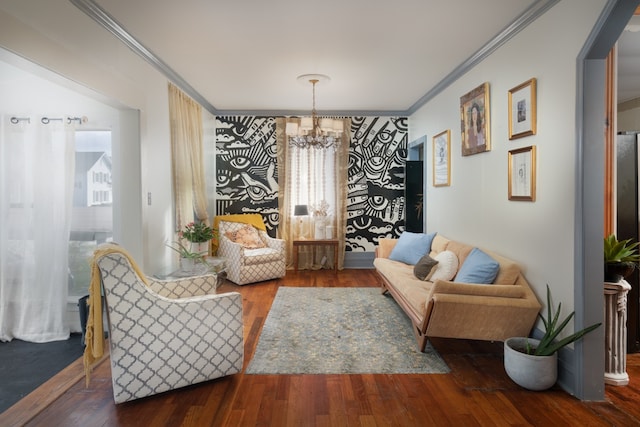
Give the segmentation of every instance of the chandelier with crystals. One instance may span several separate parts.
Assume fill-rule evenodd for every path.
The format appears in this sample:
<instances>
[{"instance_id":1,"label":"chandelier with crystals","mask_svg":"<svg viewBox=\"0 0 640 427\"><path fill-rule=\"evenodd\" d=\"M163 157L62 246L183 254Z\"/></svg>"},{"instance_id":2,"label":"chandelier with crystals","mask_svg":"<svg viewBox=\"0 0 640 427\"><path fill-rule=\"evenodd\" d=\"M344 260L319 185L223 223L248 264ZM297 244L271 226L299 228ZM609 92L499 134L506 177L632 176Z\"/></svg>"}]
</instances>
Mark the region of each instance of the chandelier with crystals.
<instances>
[{"instance_id":1,"label":"chandelier with crystals","mask_svg":"<svg viewBox=\"0 0 640 427\"><path fill-rule=\"evenodd\" d=\"M312 87L313 99L311 117L301 117L300 124L293 122L286 123L286 134L288 137L290 146L305 149L313 148L318 149L325 149L330 148L337 149L341 143L341 136L343 132L343 124L342 120L336 120L329 118L318 118L315 106L315 86L320 82L329 80L328 76L317 74L305 74L296 78L300 81L311 83Z\"/></svg>"}]
</instances>

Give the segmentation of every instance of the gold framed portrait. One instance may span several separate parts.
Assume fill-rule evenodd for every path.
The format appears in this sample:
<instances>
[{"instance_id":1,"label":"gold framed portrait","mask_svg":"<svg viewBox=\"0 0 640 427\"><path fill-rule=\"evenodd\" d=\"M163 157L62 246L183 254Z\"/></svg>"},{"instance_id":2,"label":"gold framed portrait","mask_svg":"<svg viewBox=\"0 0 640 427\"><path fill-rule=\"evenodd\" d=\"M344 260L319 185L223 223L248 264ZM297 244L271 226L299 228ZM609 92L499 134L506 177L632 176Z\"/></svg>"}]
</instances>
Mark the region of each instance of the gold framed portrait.
<instances>
[{"instance_id":1,"label":"gold framed portrait","mask_svg":"<svg viewBox=\"0 0 640 427\"><path fill-rule=\"evenodd\" d=\"M536 134L537 118L536 92L537 80L533 78L511 89L508 94L509 114L509 138L510 140Z\"/></svg>"},{"instance_id":2,"label":"gold framed portrait","mask_svg":"<svg viewBox=\"0 0 640 427\"><path fill-rule=\"evenodd\" d=\"M490 151L491 147L490 128L490 112L489 83L485 82L460 98L462 145L462 155L466 156L480 153Z\"/></svg>"}]
</instances>

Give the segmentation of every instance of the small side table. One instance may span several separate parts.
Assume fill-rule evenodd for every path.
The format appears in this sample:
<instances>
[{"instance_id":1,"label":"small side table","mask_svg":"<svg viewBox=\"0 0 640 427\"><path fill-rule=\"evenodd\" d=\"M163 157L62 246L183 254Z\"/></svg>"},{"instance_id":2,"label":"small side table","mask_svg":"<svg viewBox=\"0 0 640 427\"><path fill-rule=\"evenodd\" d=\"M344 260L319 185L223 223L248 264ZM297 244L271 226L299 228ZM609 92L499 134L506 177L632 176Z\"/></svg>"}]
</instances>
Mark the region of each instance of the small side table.
<instances>
[{"instance_id":1,"label":"small side table","mask_svg":"<svg viewBox=\"0 0 640 427\"><path fill-rule=\"evenodd\" d=\"M190 269L183 269L182 267L172 272L155 274L154 277L161 280L175 280L190 277L208 274L216 274L216 289L223 284L227 277L226 270L226 259L222 257L218 257L206 256L203 262L198 262Z\"/></svg>"},{"instance_id":2,"label":"small side table","mask_svg":"<svg viewBox=\"0 0 640 427\"><path fill-rule=\"evenodd\" d=\"M329 246L333 247L334 256L334 260L333 269L337 272L338 256L338 240L330 239L324 240L293 240L293 248L294 262L295 272L298 272L298 251L301 246L312 246L313 250L312 255L315 260L315 246Z\"/></svg>"}]
</instances>

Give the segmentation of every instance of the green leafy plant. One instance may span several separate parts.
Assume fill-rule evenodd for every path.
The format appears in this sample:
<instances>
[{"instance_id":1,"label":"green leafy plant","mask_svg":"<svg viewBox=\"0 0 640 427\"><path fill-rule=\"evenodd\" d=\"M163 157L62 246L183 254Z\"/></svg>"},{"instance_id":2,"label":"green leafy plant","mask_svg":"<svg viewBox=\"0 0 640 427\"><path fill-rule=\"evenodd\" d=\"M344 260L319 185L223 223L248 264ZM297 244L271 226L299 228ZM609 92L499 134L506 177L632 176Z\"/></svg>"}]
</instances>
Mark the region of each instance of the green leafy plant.
<instances>
[{"instance_id":1,"label":"green leafy plant","mask_svg":"<svg viewBox=\"0 0 640 427\"><path fill-rule=\"evenodd\" d=\"M629 239L618 241L614 233L604 238L604 259L605 263L623 263L625 262L637 264L640 260L640 255L638 251L639 242L631 243L633 239Z\"/></svg>"},{"instance_id":2,"label":"green leafy plant","mask_svg":"<svg viewBox=\"0 0 640 427\"><path fill-rule=\"evenodd\" d=\"M207 255L207 251L197 252L193 252L188 248L180 241L174 241L173 243L178 246L166 245L170 248L179 254L181 258L193 259L198 262L203 261L206 255Z\"/></svg>"},{"instance_id":3,"label":"green leafy plant","mask_svg":"<svg viewBox=\"0 0 640 427\"><path fill-rule=\"evenodd\" d=\"M563 347L580 339L588 333L599 327L601 323L594 324L556 342L554 341L561 332L575 315L575 311L565 318L562 322L558 323L561 310L561 303L559 303L556 311L552 314L551 293L547 283L547 318L543 317L540 313L538 315L543 322L545 327L545 333L540 342L535 348L527 342L526 354L542 356L547 356L551 355Z\"/></svg>"},{"instance_id":4,"label":"green leafy plant","mask_svg":"<svg viewBox=\"0 0 640 427\"><path fill-rule=\"evenodd\" d=\"M179 232L178 234L180 238L183 238L191 242L204 242L209 240L213 238L215 234L214 230L203 222L191 222L186 225L184 230Z\"/></svg>"}]
</instances>

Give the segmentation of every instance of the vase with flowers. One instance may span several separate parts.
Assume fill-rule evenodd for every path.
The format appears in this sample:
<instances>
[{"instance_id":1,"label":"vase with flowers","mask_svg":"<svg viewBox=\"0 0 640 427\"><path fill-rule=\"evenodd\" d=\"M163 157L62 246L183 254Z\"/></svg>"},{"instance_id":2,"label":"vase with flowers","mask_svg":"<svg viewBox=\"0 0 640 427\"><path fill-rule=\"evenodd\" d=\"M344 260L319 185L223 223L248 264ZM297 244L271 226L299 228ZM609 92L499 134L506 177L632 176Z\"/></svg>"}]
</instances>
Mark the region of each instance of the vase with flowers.
<instances>
[{"instance_id":1,"label":"vase with flowers","mask_svg":"<svg viewBox=\"0 0 640 427\"><path fill-rule=\"evenodd\" d=\"M191 222L186 225L184 229L178 232L178 240L173 242L173 245L167 245L180 255L181 270L185 271L193 271L196 265L200 263L204 263L207 255L209 255L210 241L215 235L214 230L203 222Z\"/></svg>"},{"instance_id":2,"label":"vase with flowers","mask_svg":"<svg viewBox=\"0 0 640 427\"><path fill-rule=\"evenodd\" d=\"M180 255L180 266L183 271L188 272L192 271L195 268L196 264L204 262L205 257L208 252L194 252L181 241L173 241L175 246L171 245L166 245L170 248L176 252Z\"/></svg>"},{"instance_id":3,"label":"vase with flowers","mask_svg":"<svg viewBox=\"0 0 640 427\"><path fill-rule=\"evenodd\" d=\"M210 240L214 237L215 233L213 229L203 222L191 222L186 225L184 229L178 233L179 238L187 240L190 244L190 248L191 252L198 253L204 252L204 256L209 254Z\"/></svg>"},{"instance_id":4,"label":"vase with flowers","mask_svg":"<svg viewBox=\"0 0 640 427\"><path fill-rule=\"evenodd\" d=\"M316 205L311 205L311 211L314 218L314 238L317 240L322 240L327 238L325 229L328 225L328 217L329 205L326 200L322 200Z\"/></svg>"}]
</instances>

